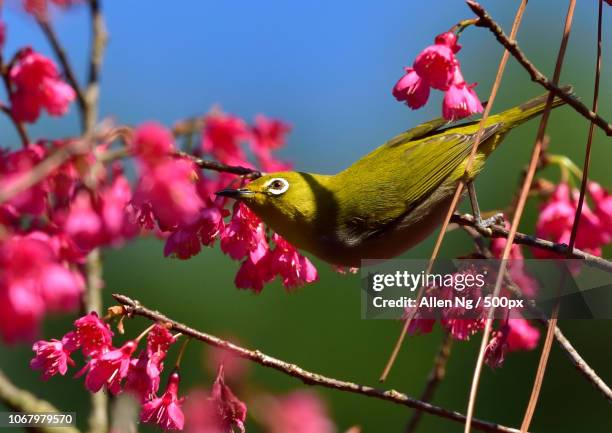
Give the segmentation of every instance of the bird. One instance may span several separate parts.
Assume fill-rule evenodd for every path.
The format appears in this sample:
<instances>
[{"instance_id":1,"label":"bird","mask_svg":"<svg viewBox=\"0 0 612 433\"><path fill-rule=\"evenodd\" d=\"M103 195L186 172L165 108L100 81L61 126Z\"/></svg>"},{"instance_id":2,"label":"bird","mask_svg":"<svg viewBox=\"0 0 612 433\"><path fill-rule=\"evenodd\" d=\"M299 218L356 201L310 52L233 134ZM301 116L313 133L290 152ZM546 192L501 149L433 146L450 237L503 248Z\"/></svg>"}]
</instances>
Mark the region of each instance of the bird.
<instances>
[{"instance_id":1,"label":"bird","mask_svg":"<svg viewBox=\"0 0 612 433\"><path fill-rule=\"evenodd\" d=\"M473 182L484 166L487 158L501 143L509 131L544 111L549 94L545 94L488 118L483 126L482 137L469 169L468 160L480 126L480 120L454 125L442 118L423 123L398 135L355 162L344 170L332 175L293 171L268 173L239 188L227 188L217 192L219 196L231 198L243 203L272 229L294 246L338 267L359 268L364 259L391 259L410 249L428 237L443 221L459 182L466 182L477 222L484 229L499 220L499 216L484 221L479 214ZM565 104L560 98L553 98L552 108Z\"/></svg>"}]
</instances>

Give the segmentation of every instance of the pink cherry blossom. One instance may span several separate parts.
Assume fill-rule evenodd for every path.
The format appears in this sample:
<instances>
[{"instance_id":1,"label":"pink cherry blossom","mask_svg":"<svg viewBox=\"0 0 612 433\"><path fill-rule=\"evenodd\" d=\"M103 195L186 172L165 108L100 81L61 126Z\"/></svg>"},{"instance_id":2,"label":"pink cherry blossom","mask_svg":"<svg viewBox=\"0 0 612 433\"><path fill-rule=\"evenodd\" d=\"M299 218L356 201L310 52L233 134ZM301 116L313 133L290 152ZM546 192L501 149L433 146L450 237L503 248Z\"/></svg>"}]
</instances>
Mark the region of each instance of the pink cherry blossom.
<instances>
[{"instance_id":1,"label":"pink cherry blossom","mask_svg":"<svg viewBox=\"0 0 612 433\"><path fill-rule=\"evenodd\" d=\"M236 397L228 385L225 384L223 367L222 364L219 368L215 382L213 384L210 397L213 405L216 409L217 418L217 422L223 431L229 432L236 428L243 433L245 432L244 422L245 422L247 411L246 405Z\"/></svg>"},{"instance_id":2,"label":"pink cherry blossom","mask_svg":"<svg viewBox=\"0 0 612 433\"><path fill-rule=\"evenodd\" d=\"M457 62L452 48L447 45L437 43L427 47L417 56L413 65L414 71L430 86L439 90L447 90L453 81L454 69Z\"/></svg>"},{"instance_id":3,"label":"pink cherry blossom","mask_svg":"<svg viewBox=\"0 0 612 433\"><path fill-rule=\"evenodd\" d=\"M82 2L82 0L23 0L23 6L25 11L31 14L38 19L43 21L48 20L48 7L50 3L51 3L63 8L67 8L75 4Z\"/></svg>"},{"instance_id":4,"label":"pink cherry blossom","mask_svg":"<svg viewBox=\"0 0 612 433\"><path fill-rule=\"evenodd\" d=\"M567 184L561 182L555 189L548 201L542 205L536 227L536 236L558 243L569 244L578 200L578 191L571 192ZM597 214L593 212L585 201L583 207L575 243L576 247L598 255L602 246L606 243L608 238L605 225ZM534 249L533 254L539 258L559 258L560 255L544 251L537 251L540 249Z\"/></svg>"},{"instance_id":5,"label":"pink cherry blossom","mask_svg":"<svg viewBox=\"0 0 612 433\"><path fill-rule=\"evenodd\" d=\"M539 329L531 325L526 319L520 318L510 318L508 321L509 330L507 340L508 346L508 350L512 351L521 350L533 350L538 344L540 333Z\"/></svg>"},{"instance_id":6,"label":"pink cherry blossom","mask_svg":"<svg viewBox=\"0 0 612 433\"><path fill-rule=\"evenodd\" d=\"M71 351L65 346L63 341L53 339L50 341L41 340L34 343L32 349L36 354L30 363L31 368L35 370L40 370L42 375L43 380L47 380L58 373L64 376L67 371L68 365L74 366L74 362L70 357Z\"/></svg>"},{"instance_id":7,"label":"pink cherry blossom","mask_svg":"<svg viewBox=\"0 0 612 433\"><path fill-rule=\"evenodd\" d=\"M161 360L165 359L170 346L175 343L176 339L168 329L161 324L157 323L147 334L147 350L150 356L155 356Z\"/></svg>"},{"instance_id":8,"label":"pink cherry blossom","mask_svg":"<svg viewBox=\"0 0 612 433\"><path fill-rule=\"evenodd\" d=\"M258 252L250 253L242 263L235 277L234 282L237 288L253 290L256 293L260 293L263 289L264 284L273 280L275 276L271 269L270 262L270 254L266 245L264 254L258 254Z\"/></svg>"},{"instance_id":9,"label":"pink cherry blossom","mask_svg":"<svg viewBox=\"0 0 612 433\"><path fill-rule=\"evenodd\" d=\"M334 425L330 418L324 403L316 394L306 391L296 391L282 397L268 397L262 400L259 415L268 433L334 433L336 430Z\"/></svg>"},{"instance_id":10,"label":"pink cherry blossom","mask_svg":"<svg viewBox=\"0 0 612 433\"><path fill-rule=\"evenodd\" d=\"M231 115L217 112L209 115L205 118L205 126L202 132L202 151L212 155L221 162L233 165L248 165L244 152L240 146L241 142L249 138L250 136L248 128L245 122L238 117Z\"/></svg>"},{"instance_id":11,"label":"pink cherry blossom","mask_svg":"<svg viewBox=\"0 0 612 433\"><path fill-rule=\"evenodd\" d=\"M452 49L453 53L457 53L461 49L461 45L457 44L458 37L454 32L445 32L436 36L435 39L435 43L441 45L445 45Z\"/></svg>"},{"instance_id":12,"label":"pink cherry blossom","mask_svg":"<svg viewBox=\"0 0 612 433\"><path fill-rule=\"evenodd\" d=\"M204 205L196 190L197 170L192 162L185 159L169 159L149 168L140 174L140 179L132 200L132 204L141 216L149 212L154 217L162 231L168 231L182 225L188 225L197 220L200 210Z\"/></svg>"},{"instance_id":13,"label":"pink cherry blossom","mask_svg":"<svg viewBox=\"0 0 612 433\"><path fill-rule=\"evenodd\" d=\"M0 242L0 268L1 272L0 283L0 335L7 341L12 342L22 339L29 339L36 335L39 323L46 311L70 311L78 307L81 295L84 289L84 281L80 274L61 263L55 252L47 241L48 236L38 232L33 232L25 236L19 235L9 236L4 242Z\"/></svg>"},{"instance_id":14,"label":"pink cherry blossom","mask_svg":"<svg viewBox=\"0 0 612 433\"><path fill-rule=\"evenodd\" d=\"M473 89L477 84L468 85L463 79L458 63L454 70L453 82L446 91L443 102L443 117L448 120L457 120L483 111L483 107L477 95Z\"/></svg>"},{"instance_id":15,"label":"pink cherry blossom","mask_svg":"<svg viewBox=\"0 0 612 433\"><path fill-rule=\"evenodd\" d=\"M264 226L260 219L245 205L237 201L234 205L232 218L229 224L225 226L225 230L221 236L221 250L235 260L240 260L246 256L251 252L258 250L266 250L268 247Z\"/></svg>"},{"instance_id":16,"label":"pink cherry blossom","mask_svg":"<svg viewBox=\"0 0 612 433\"><path fill-rule=\"evenodd\" d=\"M142 124L136 129L133 139L129 147L130 151L145 165L153 165L163 161L169 157L174 150L174 140L170 131L163 126L157 123L152 122Z\"/></svg>"},{"instance_id":17,"label":"pink cherry blossom","mask_svg":"<svg viewBox=\"0 0 612 433\"><path fill-rule=\"evenodd\" d=\"M62 116L68 111L69 104L74 100L76 95L74 90L62 80L55 65L51 60L40 54L35 52L29 47L19 52L15 63L9 73L10 80L15 88L10 97L14 116L19 121L34 122L39 117L42 107L52 116Z\"/></svg>"},{"instance_id":18,"label":"pink cherry blossom","mask_svg":"<svg viewBox=\"0 0 612 433\"><path fill-rule=\"evenodd\" d=\"M265 150L274 150L284 146L286 143L286 136L291 132L291 125L278 119L272 119L260 114L255 117L254 125L251 128L252 140L250 141L253 152L257 154Z\"/></svg>"},{"instance_id":19,"label":"pink cherry blossom","mask_svg":"<svg viewBox=\"0 0 612 433\"><path fill-rule=\"evenodd\" d=\"M154 398L159 388L160 380L160 376L163 366L158 356L150 356L149 350L143 350L136 359L131 359L129 369L126 376L125 390L131 392L140 399L143 403Z\"/></svg>"},{"instance_id":20,"label":"pink cherry blossom","mask_svg":"<svg viewBox=\"0 0 612 433\"><path fill-rule=\"evenodd\" d=\"M129 341L121 347L104 352L91 359L87 364L77 375L77 377L83 375L86 371L85 385L88 390L92 392L97 392L105 385L110 392L115 395L121 391L121 383L126 376L130 366L131 357L137 346L136 341Z\"/></svg>"},{"instance_id":21,"label":"pink cherry blossom","mask_svg":"<svg viewBox=\"0 0 612 433\"><path fill-rule=\"evenodd\" d=\"M184 260L196 255L201 251L201 245L212 246L217 238L222 234L225 228L223 217L229 213L224 209L219 209L216 205L211 205L213 206L202 209L196 222L188 226L180 227L171 233L167 239L164 249L164 255L167 257L175 257Z\"/></svg>"},{"instance_id":22,"label":"pink cherry blossom","mask_svg":"<svg viewBox=\"0 0 612 433\"><path fill-rule=\"evenodd\" d=\"M530 275L525 268L525 264L521 246L517 244L513 244L510 250L509 259L507 263L507 268L510 274L512 280L521 290L522 294L529 298L533 297L537 294L538 285L537 281ZM491 241L491 251L494 257L501 258L506 244L506 239L502 238L496 238ZM509 224L505 223L506 228L509 229Z\"/></svg>"},{"instance_id":23,"label":"pink cherry blossom","mask_svg":"<svg viewBox=\"0 0 612 433\"><path fill-rule=\"evenodd\" d=\"M318 278L318 274L316 269L307 257L303 256L289 243L276 233L273 238L276 245L271 257L271 269L274 274L280 275L284 288L291 289L300 286L306 283L315 282Z\"/></svg>"},{"instance_id":24,"label":"pink cherry blossom","mask_svg":"<svg viewBox=\"0 0 612 433\"><path fill-rule=\"evenodd\" d=\"M162 396L151 400L142 406L140 418L143 423L154 423L164 430L183 430L185 419L181 406L183 399L178 398L178 390L180 379L178 371L174 371L169 378L166 390Z\"/></svg>"},{"instance_id":25,"label":"pink cherry blossom","mask_svg":"<svg viewBox=\"0 0 612 433\"><path fill-rule=\"evenodd\" d=\"M589 182L587 186L588 187L588 191L593 201L595 214L599 219L603 233L603 243L609 243L612 239L612 195L596 182Z\"/></svg>"},{"instance_id":26,"label":"pink cherry blossom","mask_svg":"<svg viewBox=\"0 0 612 433\"><path fill-rule=\"evenodd\" d=\"M112 341L113 334L108 324L99 318L96 312L90 312L90 313L76 320L74 324L77 344L81 349L84 356L98 356L110 350Z\"/></svg>"},{"instance_id":27,"label":"pink cherry blossom","mask_svg":"<svg viewBox=\"0 0 612 433\"><path fill-rule=\"evenodd\" d=\"M425 105L429 97L430 91L430 86L415 72L413 68L405 68L406 73L396 84L393 89L393 96L399 101L404 101L411 109L417 109Z\"/></svg>"},{"instance_id":28,"label":"pink cherry blossom","mask_svg":"<svg viewBox=\"0 0 612 433\"><path fill-rule=\"evenodd\" d=\"M42 161L46 153L43 147L36 144L17 151L12 152L4 151L0 152L0 189L7 189L11 187L13 183L20 180L30 172L36 165ZM46 210L47 202L47 193L49 189L48 182L44 180L20 193L11 198L8 202L2 205L2 208L9 208L10 211L18 215L26 213L32 215L39 216Z\"/></svg>"}]
</instances>

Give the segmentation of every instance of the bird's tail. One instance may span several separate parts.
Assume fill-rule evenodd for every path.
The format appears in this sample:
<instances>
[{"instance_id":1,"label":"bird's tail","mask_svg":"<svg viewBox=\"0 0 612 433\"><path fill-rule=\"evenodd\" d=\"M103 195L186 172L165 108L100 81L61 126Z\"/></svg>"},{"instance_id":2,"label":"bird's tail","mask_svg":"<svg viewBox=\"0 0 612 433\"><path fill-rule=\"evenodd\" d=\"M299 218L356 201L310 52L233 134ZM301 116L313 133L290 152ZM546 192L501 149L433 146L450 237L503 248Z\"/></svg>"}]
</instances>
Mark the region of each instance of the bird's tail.
<instances>
[{"instance_id":1,"label":"bird's tail","mask_svg":"<svg viewBox=\"0 0 612 433\"><path fill-rule=\"evenodd\" d=\"M546 102L549 94L546 93L517 106L498 114L500 120L503 124L506 131L510 130L528 120L542 113L546 105ZM567 103L558 97L553 98L552 108L557 107ZM569 94L573 93L573 86L566 86L561 89Z\"/></svg>"}]
</instances>

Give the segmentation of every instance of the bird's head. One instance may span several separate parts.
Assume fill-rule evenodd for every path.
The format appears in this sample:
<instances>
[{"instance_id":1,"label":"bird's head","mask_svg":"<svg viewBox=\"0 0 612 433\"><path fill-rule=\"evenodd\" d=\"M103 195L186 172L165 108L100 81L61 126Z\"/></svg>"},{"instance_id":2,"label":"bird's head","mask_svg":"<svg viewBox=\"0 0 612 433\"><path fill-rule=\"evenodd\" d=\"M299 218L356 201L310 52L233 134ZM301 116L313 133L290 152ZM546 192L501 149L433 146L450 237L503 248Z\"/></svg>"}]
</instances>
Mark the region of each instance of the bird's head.
<instances>
[{"instance_id":1,"label":"bird's head","mask_svg":"<svg viewBox=\"0 0 612 433\"><path fill-rule=\"evenodd\" d=\"M274 230L289 239L293 238L293 232L298 231L305 234L315 227L330 200L328 186L329 176L298 172L280 172L265 175L240 188L234 189L225 189L217 192L218 195L235 199L244 203L251 209Z\"/></svg>"}]
</instances>

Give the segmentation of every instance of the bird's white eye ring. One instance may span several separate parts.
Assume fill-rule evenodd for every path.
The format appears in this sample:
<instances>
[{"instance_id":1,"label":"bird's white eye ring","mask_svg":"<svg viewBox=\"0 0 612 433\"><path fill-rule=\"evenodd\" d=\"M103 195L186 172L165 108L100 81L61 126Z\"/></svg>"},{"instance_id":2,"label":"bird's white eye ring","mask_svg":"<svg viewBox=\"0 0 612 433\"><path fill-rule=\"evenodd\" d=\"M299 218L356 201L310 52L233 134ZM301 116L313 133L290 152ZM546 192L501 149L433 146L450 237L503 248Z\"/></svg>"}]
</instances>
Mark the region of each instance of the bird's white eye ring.
<instances>
[{"instance_id":1,"label":"bird's white eye ring","mask_svg":"<svg viewBox=\"0 0 612 433\"><path fill-rule=\"evenodd\" d=\"M289 187L289 183L286 179L280 178L274 178L270 180L266 183L267 191L274 195L280 195L287 191Z\"/></svg>"}]
</instances>

